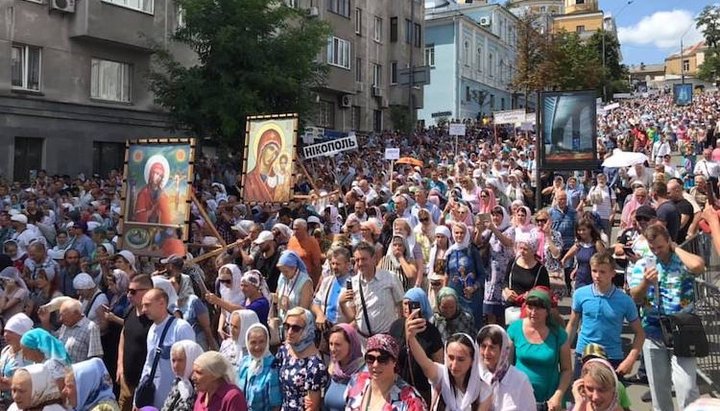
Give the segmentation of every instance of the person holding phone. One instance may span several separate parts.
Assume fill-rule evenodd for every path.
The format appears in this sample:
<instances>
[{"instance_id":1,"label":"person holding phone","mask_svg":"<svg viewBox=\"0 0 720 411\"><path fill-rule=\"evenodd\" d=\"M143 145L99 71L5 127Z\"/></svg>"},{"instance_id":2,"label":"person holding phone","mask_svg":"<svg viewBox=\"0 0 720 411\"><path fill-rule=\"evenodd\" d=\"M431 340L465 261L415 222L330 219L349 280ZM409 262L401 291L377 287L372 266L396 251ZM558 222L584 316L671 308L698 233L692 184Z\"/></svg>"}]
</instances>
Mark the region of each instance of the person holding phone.
<instances>
[{"instance_id":1,"label":"person holding phone","mask_svg":"<svg viewBox=\"0 0 720 411\"><path fill-rule=\"evenodd\" d=\"M624 411L619 402L619 390L620 384L613 368L611 364L605 360L601 359L590 359L583 365L580 378L574 382L572 389L575 405L574 411L592 411L596 410L617 411Z\"/></svg>"}]
</instances>

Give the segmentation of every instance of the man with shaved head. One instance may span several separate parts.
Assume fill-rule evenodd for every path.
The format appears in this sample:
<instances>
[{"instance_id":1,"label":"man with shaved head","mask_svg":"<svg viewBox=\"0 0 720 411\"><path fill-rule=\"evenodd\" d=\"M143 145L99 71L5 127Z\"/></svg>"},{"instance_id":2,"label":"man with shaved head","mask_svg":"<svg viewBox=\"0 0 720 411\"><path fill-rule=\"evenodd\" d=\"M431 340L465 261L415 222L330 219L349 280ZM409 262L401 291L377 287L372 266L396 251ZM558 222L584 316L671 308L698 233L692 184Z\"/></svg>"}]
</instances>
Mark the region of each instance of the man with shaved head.
<instances>
[{"instance_id":1,"label":"man with shaved head","mask_svg":"<svg viewBox=\"0 0 720 411\"><path fill-rule=\"evenodd\" d=\"M81 302L75 299L67 299L60 306L58 319L62 325L54 334L64 345L73 363L81 362L94 357L103 357L103 351L100 338L100 329L96 324L83 315ZM52 330L52 326L50 322L50 310L42 308L37 311L41 321L42 327L48 330Z\"/></svg>"},{"instance_id":2,"label":"man with shaved head","mask_svg":"<svg viewBox=\"0 0 720 411\"><path fill-rule=\"evenodd\" d=\"M169 393L175 377L171 367L170 352L172 346L176 341L187 340L195 341L195 334L191 326L185 321L171 316L168 310L169 299L167 294L161 288L151 288L142 298L142 313L153 322L147 335L147 353L139 385L149 378L157 350L159 350L160 359L152 382L156 388L153 403L149 404L139 404L136 397L135 407L139 408L149 405L160 410ZM164 339L160 337L165 333Z\"/></svg>"}]
</instances>

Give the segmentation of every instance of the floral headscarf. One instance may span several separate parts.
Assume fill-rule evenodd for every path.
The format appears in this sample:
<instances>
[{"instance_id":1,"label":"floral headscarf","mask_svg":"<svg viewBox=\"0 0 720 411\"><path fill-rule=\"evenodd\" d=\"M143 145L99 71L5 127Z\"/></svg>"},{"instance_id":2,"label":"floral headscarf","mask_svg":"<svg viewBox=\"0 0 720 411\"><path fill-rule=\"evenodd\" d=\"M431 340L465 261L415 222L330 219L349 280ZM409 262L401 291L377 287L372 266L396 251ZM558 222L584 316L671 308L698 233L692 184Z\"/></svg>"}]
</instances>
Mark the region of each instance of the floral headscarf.
<instances>
[{"instance_id":1,"label":"floral headscarf","mask_svg":"<svg viewBox=\"0 0 720 411\"><path fill-rule=\"evenodd\" d=\"M364 359L363 357L361 341L356 329L348 324L342 323L335 326L343 331L337 331L343 333L350 344L350 358L346 366L342 367L337 361L332 361L329 367L329 373L334 381L346 384L354 374L364 366Z\"/></svg>"},{"instance_id":2,"label":"floral headscarf","mask_svg":"<svg viewBox=\"0 0 720 411\"><path fill-rule=\"evenodd\" d=\"M396 339L388 334L376 334L366 340L366 352L375 351L382 351L390 354L396 361L399 356L400 347Z\"/></svg>"},{"instance_id":3,"label":"floral headscarf","mask_svg":"<svg viewBox=\"0 0 720 411\"><path fill-rule=\"evenodd\" d=\"M504 329L498 325L494 324L484 326L479 332L478 336L483 333L483 330L488 329L492 329L498 332L502 335L502 342L500 354L497 365L496 366L494 372L490 371L486 366L482 360L478 361L481 373L486 374L492 374L491 383L493 390L503 379L511 365L510 362L510 342L509 337ZM483 341L477 341L481 345Z\"/></svg>"},{"instance_id":4,"label":"floral headscarf","mask_svg":"<svg viewBox=\"0 0 720 411\"><path fill-rule=\"evenodd\" d=\"M302 334L299 342L295 344L291 344L295 352L301 352L311 346L315 341L315 318L313 314L308 310L304 308L300 307L296 307L292 310L302 310L305 322L305 326L302 332ZM289 314L284 317L287 318L293 316L292 314Z\"/></svg>"}]
</instances>

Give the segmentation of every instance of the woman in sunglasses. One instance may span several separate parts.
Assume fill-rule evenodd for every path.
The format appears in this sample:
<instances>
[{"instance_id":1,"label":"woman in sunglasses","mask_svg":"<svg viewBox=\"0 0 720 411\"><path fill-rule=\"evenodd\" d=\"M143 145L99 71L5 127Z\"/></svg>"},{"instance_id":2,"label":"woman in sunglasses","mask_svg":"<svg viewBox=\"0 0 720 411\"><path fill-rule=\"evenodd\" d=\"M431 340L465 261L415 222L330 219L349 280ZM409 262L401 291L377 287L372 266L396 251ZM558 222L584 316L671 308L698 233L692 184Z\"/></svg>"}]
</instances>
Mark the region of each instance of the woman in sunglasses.
<instances>
[{"instance_id":1,"label":"woman in sunglasses","mask_svg":"<svg viewBox=\"0 0 720 411\"><path fill-rule=\"evenodd\" d=\"M322 405L321 392L328 384L328 372L321 356L315 345L315 322L314 315L309 311L301 307L296 307L289 310L284 319L283 329L286 337L285 342L278 350L276 357L279 367L280 388L283 394L282 407L283 411L319 411Z\"/></svg>"},{"instance_id":2,"label":"woman in sunglasses","mask_svg":"<svg viewBox=\"0 0 720 411\"><path fill-rule=\"evenodd\" d=\"M350 380L346 394L346 411L382 410L403 411L424 411L428 410L426 403L415 389L396 374L395 370L398 360L400 348L397 342L392 336L385 334L377 334L367 339L365 359L367 369L356 374Z\"/></svg>"}]
</instances>

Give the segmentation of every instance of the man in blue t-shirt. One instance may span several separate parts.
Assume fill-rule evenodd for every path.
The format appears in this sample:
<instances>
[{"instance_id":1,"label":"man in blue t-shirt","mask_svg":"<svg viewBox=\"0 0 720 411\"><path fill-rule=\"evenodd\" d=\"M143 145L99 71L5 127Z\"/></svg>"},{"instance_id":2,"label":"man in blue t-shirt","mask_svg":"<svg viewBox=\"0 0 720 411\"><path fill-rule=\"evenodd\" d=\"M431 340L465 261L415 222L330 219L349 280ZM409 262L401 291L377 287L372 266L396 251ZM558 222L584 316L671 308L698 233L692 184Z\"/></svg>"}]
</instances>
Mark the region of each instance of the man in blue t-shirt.
<instances>
[{"instance_id":1,"label":"man in blue t-shirt","mask_svg":"<svg viewBox=\"0 0 720 411\"><path fill-rule=\"evenodd\" d=\"M579 377L582 366L581 360L584 348L588 344L593 343L601 345L605 348L609 362L614 366L618 375L625 375L630 373L641 352L645 336L633 299L613 284L613 278L615 274L615 265L611 252L603 251L592 256L590 262L593 283L577 289L573 295L571 316L566 328L570 341L580 327L576 346L575 379ZM635 335L632 348L626 357L623 353L621 335L624 321L628 322Z\"/></svg>"}]
</instances>

